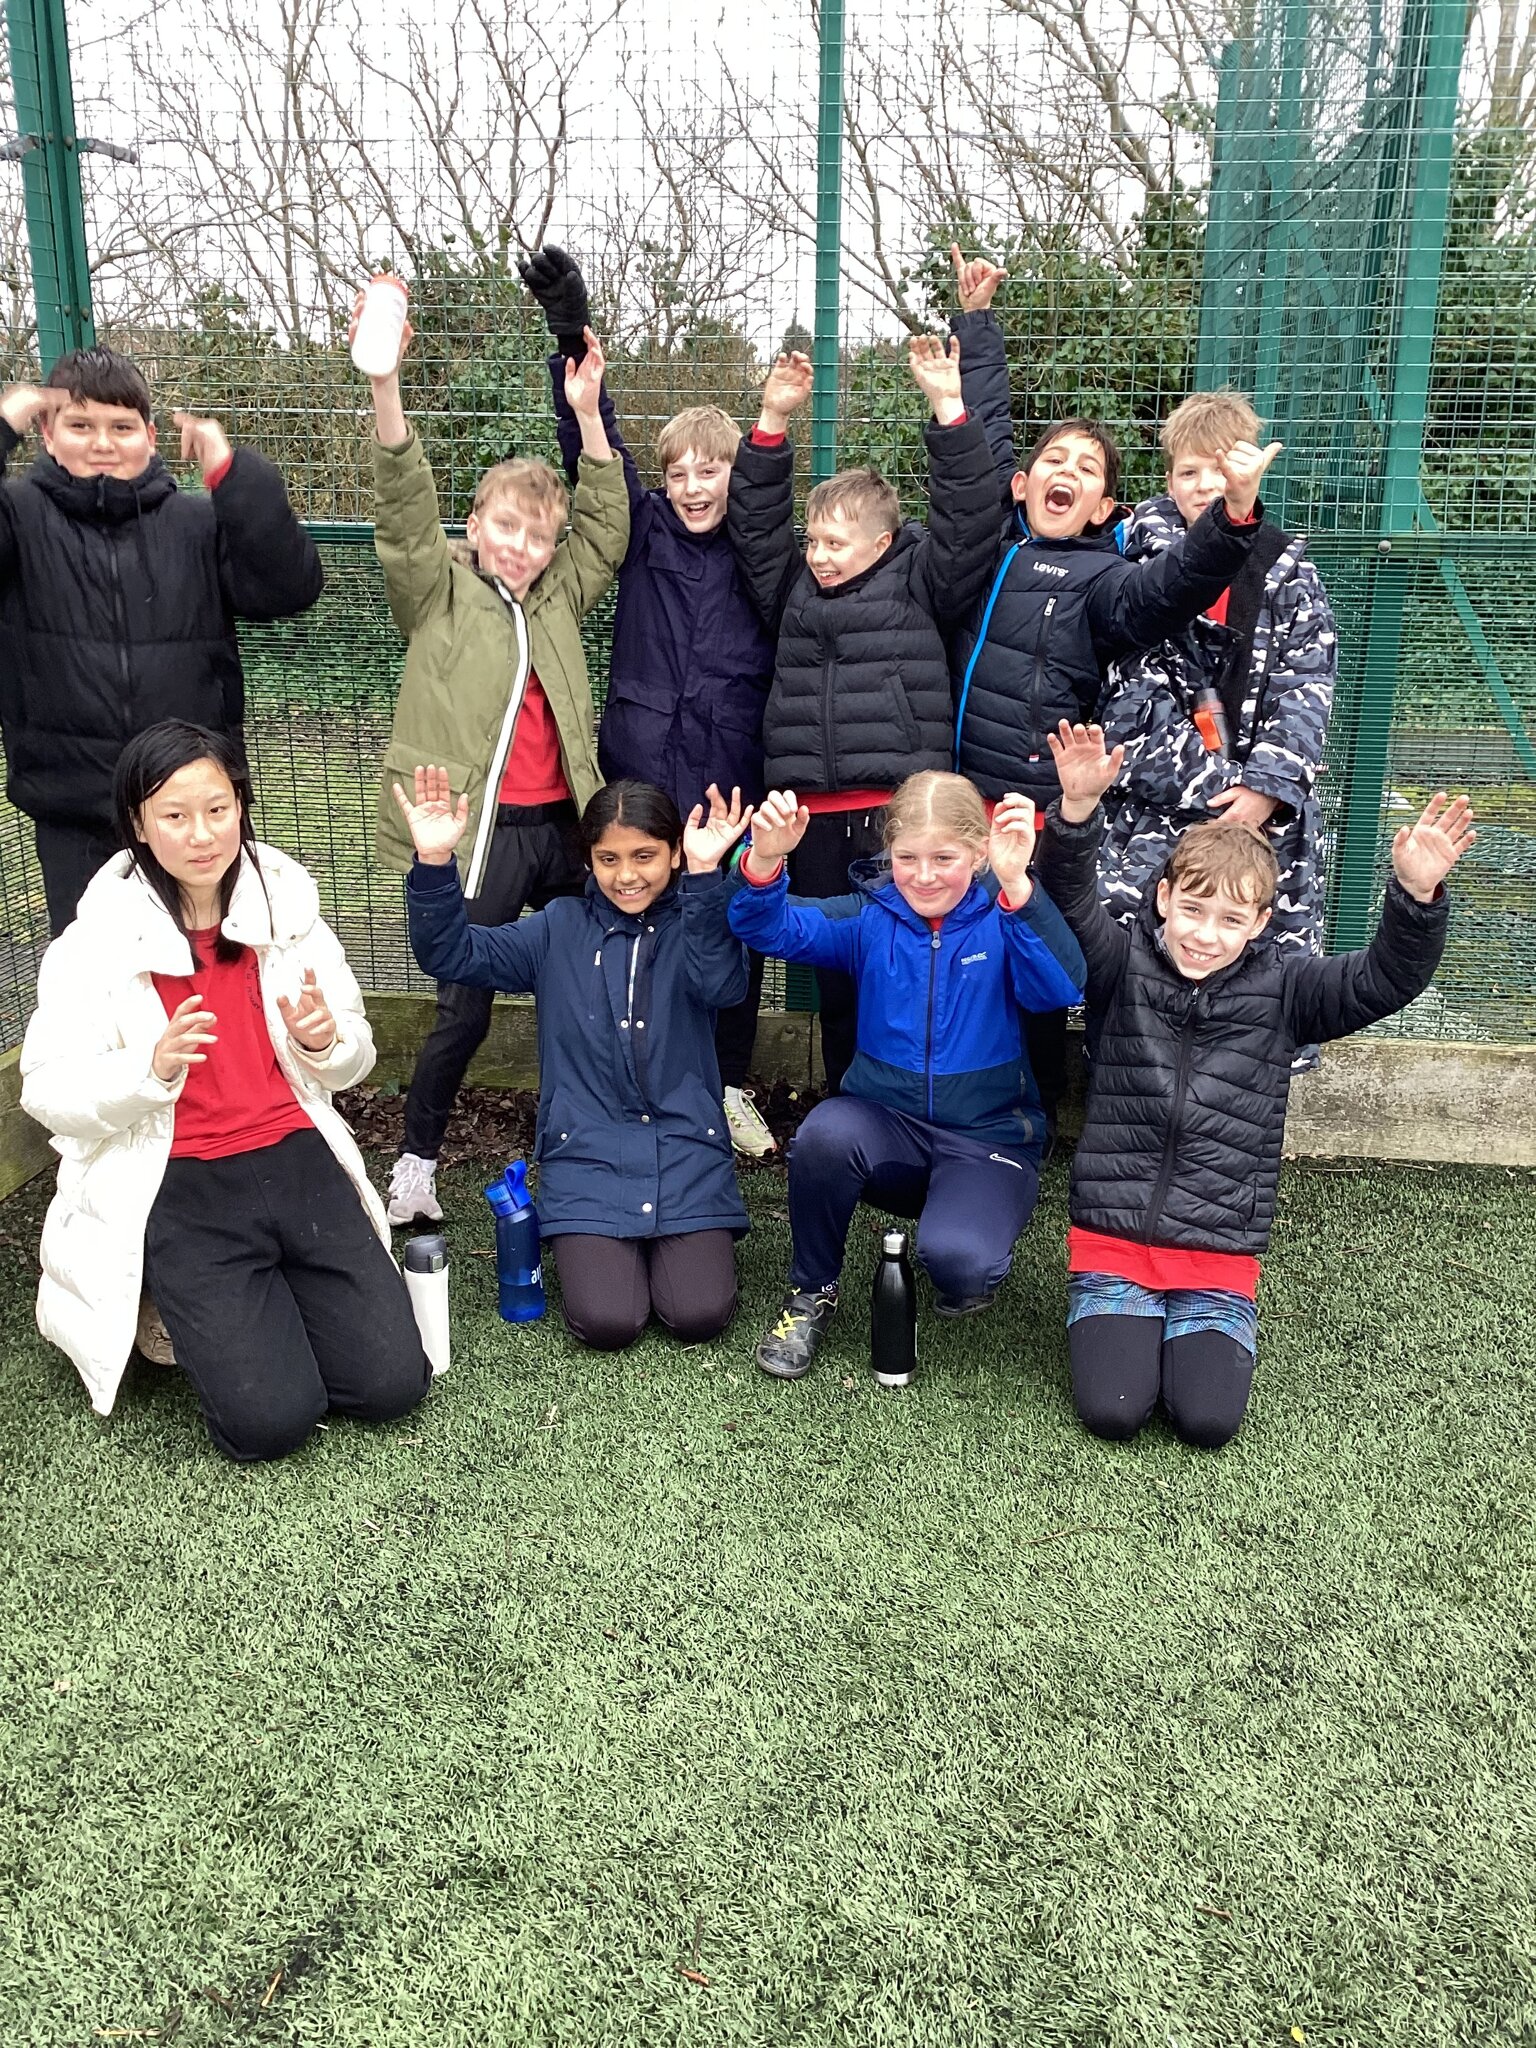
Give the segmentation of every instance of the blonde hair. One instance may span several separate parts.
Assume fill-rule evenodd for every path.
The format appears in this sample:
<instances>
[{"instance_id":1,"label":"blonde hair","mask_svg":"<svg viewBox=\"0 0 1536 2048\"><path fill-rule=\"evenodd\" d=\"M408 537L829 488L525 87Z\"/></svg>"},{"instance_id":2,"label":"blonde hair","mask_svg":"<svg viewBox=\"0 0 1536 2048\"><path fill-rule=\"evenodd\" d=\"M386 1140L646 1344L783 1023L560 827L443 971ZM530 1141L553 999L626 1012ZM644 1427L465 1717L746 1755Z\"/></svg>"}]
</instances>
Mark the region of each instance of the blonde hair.
<instances>
[{"instance_id":1,"label":"blonde hair","mask_svg":"<svg viewBox=\"0 0 1536 2048\"><path fill-rule=\"evenodd\" d=\"M1170 467L1185 455L1222 455L1239 440L1258 441L1261 422L1245 394L1225 386L1213 391L1192 393L1171 412L1163 425L1160 438L1165 458Z\"/></svg>"},{"instance_id":2,"label":"blonde hair","mask_svg":"<svg viewBox=\"0 0 1536 2048\"><path fill-rule=\"evenodd\" d=\"M816 486L809 494L806 506L806 523L818 518L841 515L859 523L870 537L898 532L901 525L900 501L896 489L873 469L863 468L842 472Z\"/></svg>"},{"instance_id":3,"label":"blonde hair","mask_svg":"<svg viewBox=\"0 0 1536 2048\"><path fill-rule=\"evenodd\" d=\"M1235 822L1216 820L1190 828L1177 841L1164 874L1170 885L1200 896L1213 896L1222 888L1239 900L1264 910L1272 905L1278 886L1278 863L1268 843L1252 828Z\"/></svg>"},{"instance_id":4,"label":"blonde hair","mask_svg":"<svg viewBox=\"0 0 1536 2048\"><path fill-rule=\"evenodd\" d=\"M979 852L984 852L990 840L990 826L983 798L968 778L942 771L922 771L904 780L892 794L886 812L883 835L885 848L890 851L897 837L906 832L934 829L950 835Z\"/></svg>"},{"instance_id":5,"label":"blonde hair","mask_svg":"<svg viewBox=\"0 0 1536 2048\"><path fill-rule=\"evenodd\" d=\"M741 438L740 428L727 412L715 405L701 405L684 410L665 423L659 431L656 442L657 458L663 472L691 451L700 460L734 463Z\"/></svg>"},{"instance_id":6,"label":"blonde hair","mask_svg":"<svg viewBox=\"0 0 1536 2048\"><path fill-rule=\"evenodd\" d=\"M539 460L519 457L497 463L485 471L476 486L472 511L479 515L493 504L509 498L516 500L523 510L548 519L557 530L565 524L569 516L569 496L565 482L549 464Z\"/></svg>"}]
</instances>

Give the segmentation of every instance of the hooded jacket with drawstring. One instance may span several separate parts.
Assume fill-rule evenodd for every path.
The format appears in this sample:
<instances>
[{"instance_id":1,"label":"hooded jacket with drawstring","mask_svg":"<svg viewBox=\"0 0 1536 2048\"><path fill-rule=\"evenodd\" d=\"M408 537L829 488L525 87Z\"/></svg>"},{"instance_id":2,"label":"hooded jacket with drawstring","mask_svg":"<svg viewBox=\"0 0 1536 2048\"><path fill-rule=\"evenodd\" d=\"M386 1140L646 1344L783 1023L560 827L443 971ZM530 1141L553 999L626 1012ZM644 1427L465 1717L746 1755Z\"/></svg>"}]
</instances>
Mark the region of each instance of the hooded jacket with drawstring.
<instances>
[{"instance_id":1,"label":"hooded jacket with drawstring","mask_svg":"<svg viewBox=\"0 0 1536 2048\"><path fill-rule=\"evenodd\" d=\"M246 707L235 620L271 620L299 613L315 603L325 582L318 552L292 511L280 471L256 451L241 446L213 492L183 492L157 455L136 479L77 478L44 453L22 478L0 487L0 713L11 803L30 816L111 829L113 770L128 738L163 719L178 718L238 736ZM21 439L0 420L0 473Z\"/></svg>"}]
</instances>

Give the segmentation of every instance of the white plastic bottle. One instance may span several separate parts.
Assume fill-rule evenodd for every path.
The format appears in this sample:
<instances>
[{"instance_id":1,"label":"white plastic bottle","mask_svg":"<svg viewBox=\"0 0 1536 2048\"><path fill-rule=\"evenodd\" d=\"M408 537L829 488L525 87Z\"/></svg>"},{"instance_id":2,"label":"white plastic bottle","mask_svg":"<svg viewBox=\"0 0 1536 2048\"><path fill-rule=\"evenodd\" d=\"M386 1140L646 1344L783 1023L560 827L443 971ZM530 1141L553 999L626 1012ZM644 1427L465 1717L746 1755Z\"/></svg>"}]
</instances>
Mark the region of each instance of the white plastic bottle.
<instances>
[{"instance_id":1,"label":"white plastic bottle","mask_svg":"<svg viewBox=\"0 0 1536 2048\"><path fill-rule=\"evenodd\" d=\"M447 1244L442 1234L416 1236L406 1244L402 1261L408 1293L423 1346L436 1377L448 1369L450 1361L450 1345Z\"/></svg>"},{"instance_id":2,"label":"white plastic bottle","mask_svg":"<svg viewBox=\"0 0 1536 2048\"><path fill-rule=\"evenodd\" d=\"M387 377L396 367L399 359L401 339L407 317L408 297L407 287L398 276L381 272L372 277L364 291L362 304L351 344L351 354L354 365L360 373L371 378Z\"/></svg>"}]
</instances>

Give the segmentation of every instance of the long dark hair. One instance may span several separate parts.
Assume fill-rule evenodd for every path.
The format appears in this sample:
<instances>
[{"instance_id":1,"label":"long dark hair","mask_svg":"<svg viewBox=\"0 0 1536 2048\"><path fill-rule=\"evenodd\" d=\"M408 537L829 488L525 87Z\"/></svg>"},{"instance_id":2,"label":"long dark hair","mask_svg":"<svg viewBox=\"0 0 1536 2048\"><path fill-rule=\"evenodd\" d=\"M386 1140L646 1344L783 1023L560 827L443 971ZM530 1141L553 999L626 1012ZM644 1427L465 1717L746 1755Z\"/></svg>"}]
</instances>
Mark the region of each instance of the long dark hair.
<instances>
[{"instance_id":1,"label":"long dark hair","mask_svg":"<svg viewBox=\"0 0 1536 2048\"><path fill-rule=\"evenodd\" d=\"M624 826L661 841L674 851L681 847L683 824L676 805L664 791L637 779L622 779L606 784L589 801L582 814L579 830L582 845L588 856L610 824Z\"/></svg>"},{"instance_id":2,"label":"long dark hair","mask_svg":"<svg viewBox=\"0 0 1536 2048\"><path fill-rule=\"evenodd\" d=\"M252 814L255 793L243 748L231 737L183 720L164 720L134 736L121 753L114 776L113 797L116 830L133 863L158 896L179 932L188 937L179 884L164 868L138 829L141 813L151 797L174 773L201 760L210 760L228 779L238 800L241 851L220 881L219 924L227 916L242 862L248 856L259 878ZM219 931L214 956L221 961L236 958L242 949Z\"/></svg>"}]
</instances>

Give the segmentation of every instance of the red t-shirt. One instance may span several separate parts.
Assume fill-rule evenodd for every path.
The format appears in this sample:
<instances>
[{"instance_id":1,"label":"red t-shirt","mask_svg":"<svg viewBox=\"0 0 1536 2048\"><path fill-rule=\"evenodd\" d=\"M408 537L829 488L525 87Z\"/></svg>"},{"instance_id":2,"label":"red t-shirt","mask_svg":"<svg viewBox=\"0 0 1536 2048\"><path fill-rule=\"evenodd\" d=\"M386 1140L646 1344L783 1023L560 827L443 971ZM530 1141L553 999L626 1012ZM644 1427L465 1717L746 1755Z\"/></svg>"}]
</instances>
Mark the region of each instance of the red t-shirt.
<instances>
[{"instance_id":1,"label":"red t-shirt","mask_svg":"<svg viewBox=\"0 0 1536 2048\"><path fill-rule=\"evenodd\" d=\"M559 735L552 709L536 675L530 669L498 795L498 803L530 807L567 800L571 794L561 765Z\"/></svg>"},{"instance_id":2,"label":"red t-shirt","mask_svg":"<svg viewBox=\"0 0 1536 2048\"><path fill-rule=\"evenodd\" d=\"M1121 1278L1154 1292L1215 1289L1230 1292L1250 1300L1255 1299L1261 1266L1257 1257L1194 1249L1154 1246L1097 1232L1073 1225L1068 1234L1068 1269L1070 1273L1101 1273Z\"/></svg>"},{"instance_id":3,"label":"red t-shirt","mask_svg":"<svg viewBox=\"0 0 1536 2048\"><path fill-rule=\"evenodd\" d=\"M175 1108L171 1156L216 1159L268 1147L294 1131L314 1127L278 1064L266 1022L256 953L244 946L235 960L221 962L213 957L218 927L189 934L199 971L191 976L156 974L151 977L168 1016L194 992L215 1018L215 1043L206 1047L204 1064L190 1066Z\"/></svg>"}]
</instances>

